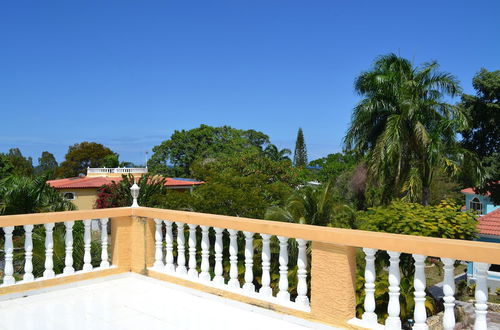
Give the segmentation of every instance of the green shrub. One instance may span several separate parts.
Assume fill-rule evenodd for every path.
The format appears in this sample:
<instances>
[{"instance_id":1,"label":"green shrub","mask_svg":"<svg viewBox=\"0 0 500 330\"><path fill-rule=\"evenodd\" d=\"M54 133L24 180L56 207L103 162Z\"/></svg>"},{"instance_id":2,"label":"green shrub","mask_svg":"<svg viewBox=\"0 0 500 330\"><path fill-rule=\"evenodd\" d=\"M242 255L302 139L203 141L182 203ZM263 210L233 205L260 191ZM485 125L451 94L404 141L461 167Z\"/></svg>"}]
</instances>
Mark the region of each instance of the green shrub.
<instances>
[{"instance_id":1,"label":"green shrub","mask_svg":"<svg viewBox=\"0 0 500 330\"><path fill-rule=\"evenodd\" d=\"M366 211L361 211L356 215L361 229L365 230L401 234L458 239L471 239L475 237L476 232L477 216L470 212L462 212L458 205L444 201L436 206L424 206L420 204L395 201L389 205L370 208Z\"/></svg>"}]
</instances>

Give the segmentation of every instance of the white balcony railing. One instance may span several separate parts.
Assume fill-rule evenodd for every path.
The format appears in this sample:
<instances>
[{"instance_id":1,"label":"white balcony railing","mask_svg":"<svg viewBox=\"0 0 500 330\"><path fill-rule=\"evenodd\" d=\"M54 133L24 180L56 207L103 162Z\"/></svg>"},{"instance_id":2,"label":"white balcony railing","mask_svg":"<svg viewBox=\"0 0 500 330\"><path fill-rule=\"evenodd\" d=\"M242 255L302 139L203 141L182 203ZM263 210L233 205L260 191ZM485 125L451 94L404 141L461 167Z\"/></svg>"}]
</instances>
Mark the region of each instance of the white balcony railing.
<instances>
[{"instance_id":1,"label":"white balcony railing","mask_svg":"<svg viewBox=\"0 0 500 330\"><path fill-rule=\"evenodd\" d=\"M455 300L454 265L456 260L473 261L476 268L475 309L475 329L487 329L487 302L488 292L486 279L489 263L499 263L500 244L422 237L313 226L188 212L137 207L8 216L0 216L4 242L4 267L0 295L31 289L34 281L41 288L45 280L65 282L109 274L123 272L135 272L159 279L181 283L195 282L198 288L215 293L227 292L229 297L247 296L243 301L291 314L296 313L304 318L345 327L358 326L375 329L402 329L400 314L400 253L411 254L415 269L413 282L414 292L413 329L427 329L425 260L428 256L439 257L443 264L444 317L442 323L443 329L453 329L455 325ZM385 251L389 255L388 282L389 299L385 324L380 324L374 287L378 284L375 263L378 251ZM360 318L355 318L356 298L355 287L356 252L361 248L364 254L364 312ZM89 219L99 219L100 229L93 233ZM108 230L108 218L111 225L111 236ZM112 253L108 256L108 241Z\"/></svg>"},{"instance_id":2,"label":"white balcony railing","mask_svg":"<svg viewBox=\"0 0 500 330\"><path fill-rule=\"evenodd\" d=\"M87 168L87 173L90 174L108 174L115 173L119 174L140 173L148 173L148 169L146 168Z\"/></svg>"}]
</instances>

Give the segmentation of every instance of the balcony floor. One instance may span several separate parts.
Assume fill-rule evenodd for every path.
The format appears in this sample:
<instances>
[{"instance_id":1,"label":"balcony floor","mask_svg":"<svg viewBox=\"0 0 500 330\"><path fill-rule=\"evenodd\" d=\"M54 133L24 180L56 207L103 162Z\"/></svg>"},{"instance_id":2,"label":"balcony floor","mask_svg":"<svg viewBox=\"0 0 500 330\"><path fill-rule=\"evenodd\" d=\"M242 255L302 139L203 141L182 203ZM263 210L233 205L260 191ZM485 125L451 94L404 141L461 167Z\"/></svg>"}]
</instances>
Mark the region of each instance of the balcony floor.
<instances>
[{"instance_id":1,"label":"balcony floor","mask_svg":"<svg viewBox=\"0 0 500 330\"><path fill-rule=\"evenodd\" d=\"M104 278L56 287L40 292L34 292L25 297L12 295L0 298L0 329L32 330L57 329L73 330L82 329L131 329L208 330L281 329L294 330L317 329L334 329L334 328L213 295L134 274L123 274Z\"/></svg>"}]
</instances>

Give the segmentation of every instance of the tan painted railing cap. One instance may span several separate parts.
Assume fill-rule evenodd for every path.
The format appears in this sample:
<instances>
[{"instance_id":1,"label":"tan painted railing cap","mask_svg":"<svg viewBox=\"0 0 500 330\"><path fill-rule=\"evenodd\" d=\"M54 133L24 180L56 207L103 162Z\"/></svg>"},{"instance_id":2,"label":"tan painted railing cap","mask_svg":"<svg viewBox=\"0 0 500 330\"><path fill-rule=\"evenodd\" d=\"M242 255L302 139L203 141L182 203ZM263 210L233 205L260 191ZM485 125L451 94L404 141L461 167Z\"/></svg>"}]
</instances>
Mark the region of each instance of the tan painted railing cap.
<instances>
[{"instance_id":1,"label":"tan painted railing cap","mask_svg":"<svg viewBox=\"0 0 500 330\"><path fill-rule=\"evenodd\" d=\"M215 227L290 237L341 245L357 247L362 247L439 257L445 257L460 260L484 262L494 264L500 264L500 244L475 241L458 240L395 234L307 225L209 214L161 209L140 207L136 208L116 208L47 213L0 216L0 227L16 226L88 219L125 217L132 216L151 218Z\"/></svg>"}]
</instances>

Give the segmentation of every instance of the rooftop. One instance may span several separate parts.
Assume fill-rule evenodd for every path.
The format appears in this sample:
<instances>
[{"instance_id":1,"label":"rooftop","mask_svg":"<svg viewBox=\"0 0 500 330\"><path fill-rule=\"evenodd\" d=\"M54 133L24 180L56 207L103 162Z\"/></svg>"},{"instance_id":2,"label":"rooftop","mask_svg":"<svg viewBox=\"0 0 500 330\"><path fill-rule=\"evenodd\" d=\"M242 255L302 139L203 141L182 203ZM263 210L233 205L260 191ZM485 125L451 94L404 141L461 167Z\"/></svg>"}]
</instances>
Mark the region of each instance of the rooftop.
<instances>
[{"instance_id":1,"label":"rooftop","mask_svg":"<svg viewBox=\"0 0 500 330\"><path fill-rule=\"evenodd\" d=\"M81 177L76 177L46 181L49 185L57 189L86 188L98 188L104 185L108 185L114 182L121 182L122 177L93 176L83 176ZM188 187L203 184L203 182L192 179L170 178L166 178L165 185L171 187Z\"/></svg>"},{"instance_id":2,"label":"rooftop","mask_svg":"<svg viewBox=\"0 0 500 330\"><path fill-rule=\"evenodd\" d=\"M478 219L479 221L477 228L480 234L493 235L500 236L500 208L482 216Z\"/></svg>"},{"instance_id":3,"label":"rooftop","mask_svg":"<svg viewBox=\"0 0 500 330\"><path fill-rule=\"evenodd\" d=\"M318 329L335 329L333 328L235 301L136 274L128 273L54 287L44 292L23 293L21 297L14 295L3 297L0 303L0 330L23 329L51 330L56 329L91 330L108 329L120 330L155 329L202 329L206 330L215 329L280 329L295 330ZM220 310L225 313L220 315Z\"/></svg>"}]
</instances>

